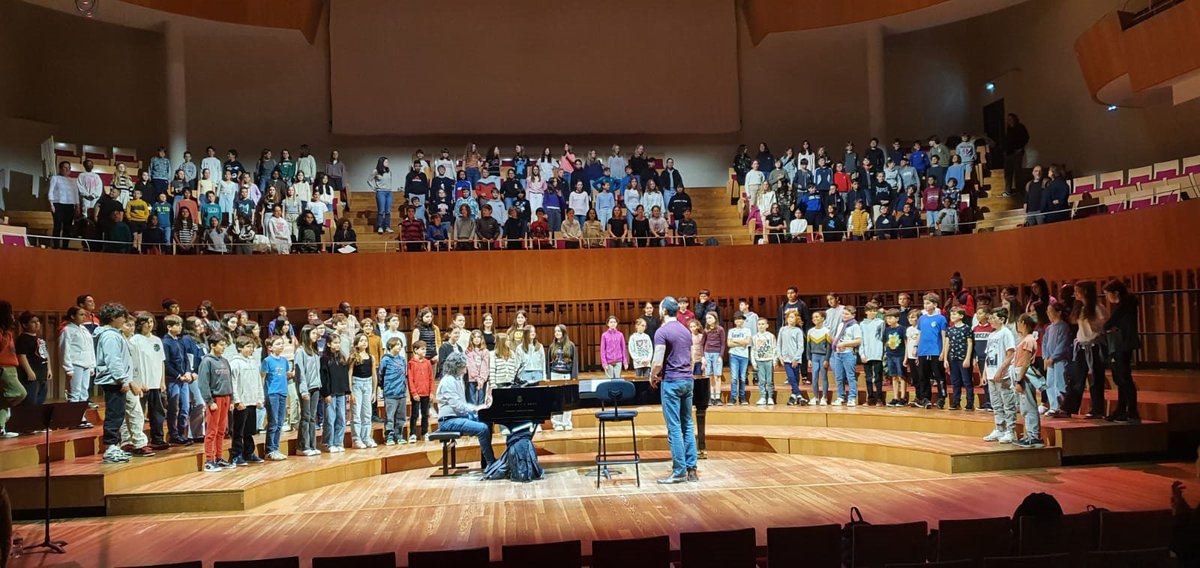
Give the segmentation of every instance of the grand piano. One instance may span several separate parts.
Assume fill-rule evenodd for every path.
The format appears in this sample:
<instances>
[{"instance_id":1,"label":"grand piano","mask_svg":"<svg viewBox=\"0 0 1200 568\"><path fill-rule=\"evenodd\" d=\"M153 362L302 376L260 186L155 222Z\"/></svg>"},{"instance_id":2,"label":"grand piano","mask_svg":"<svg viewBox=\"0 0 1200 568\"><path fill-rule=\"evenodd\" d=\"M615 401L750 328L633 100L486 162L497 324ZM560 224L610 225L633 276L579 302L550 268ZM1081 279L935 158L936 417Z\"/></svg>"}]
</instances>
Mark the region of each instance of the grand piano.
<instances>
[{"instance_id":1,"label":"grand piano","mask_svg":"<svg viewBox=\"0 0 1200 568\"><path fill-rule=\"evenodd\" d=\"M596 387L610 379L597 378L566 381L544 382L538 385L530 386L492 389L492 406L479 412L479 419L484 422L499 424L509 424L529 422L540 424L550 419L551 414L557 414L566 411L601 407L601 400L596 397ZM706 413L710 397L710 378L696 376L693 402L696 412L697 450L705 451L705 427ZM662 404L661 389L652 387L648 379L634 379L635 395L633 399L620 401L621 407L648 406L658 406Z\"/></svg>"}]
</instances>

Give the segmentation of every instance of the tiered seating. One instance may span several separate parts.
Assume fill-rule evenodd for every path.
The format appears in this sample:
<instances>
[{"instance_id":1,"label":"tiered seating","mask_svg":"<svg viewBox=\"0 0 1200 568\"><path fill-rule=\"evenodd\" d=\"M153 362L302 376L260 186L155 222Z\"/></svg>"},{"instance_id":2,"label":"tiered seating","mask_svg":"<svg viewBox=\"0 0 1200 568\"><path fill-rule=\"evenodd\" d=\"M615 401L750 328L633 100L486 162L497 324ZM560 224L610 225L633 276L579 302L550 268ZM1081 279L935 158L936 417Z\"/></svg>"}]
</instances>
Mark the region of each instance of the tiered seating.
<instances>
[{"instance_id":1,"label":"tiered seating","mask_svg":"<svg viewBox=\"0 0 1200 568\"><path fill-rule=\"evenodd\" d=\"M73 164L73 173L76 165L80 166L77 171L82 172L82 163L86 160L92 160L98 171L101 166L109 167L111 174L117 164L123 163L131 170L130 175L136 178L136 173L141 167L136 149L112 146L84 145L54 141L54 153L55 161L67 161Z\"/></svg>"}]
</instances>

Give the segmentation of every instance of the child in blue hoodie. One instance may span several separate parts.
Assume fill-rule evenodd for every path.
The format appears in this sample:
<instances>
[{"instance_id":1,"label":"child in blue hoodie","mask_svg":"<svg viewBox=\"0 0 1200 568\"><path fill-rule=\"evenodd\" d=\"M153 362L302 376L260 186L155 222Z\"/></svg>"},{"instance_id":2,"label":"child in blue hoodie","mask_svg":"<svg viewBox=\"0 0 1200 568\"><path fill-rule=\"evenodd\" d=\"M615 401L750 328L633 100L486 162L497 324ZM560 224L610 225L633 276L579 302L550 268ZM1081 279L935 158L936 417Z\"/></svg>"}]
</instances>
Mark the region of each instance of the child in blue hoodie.
<instances>
[{"instance_id":1,"label":"child in blue hoodie","mask_svg":"<svg viewBox=\"0 0 1200 568\"><path fill-rule=\"evenodd\" d=\"M408 443L403 428L408 419L407 414L407 361L405 357L403 341L398 337L391 337L385 346L387 351L382 358L378 368L379 385L382 390L385 404L385 445L391 445Z\"/></svg>"},{"instance_id":2,"label":"child in blue hoodie","mask_svg":"<svg viewBox=\"0 0 1200 568\"><path fill-rule=\"evenodd\" d=\"M107 448L103 455L103 463L127 463L132 455L120 448L120 428L125 420L126 392L141 396L141 390L133 381L133 361L129 345L121 330L129 313L123 305L116 303L107 303L98 312L101 325L95 332L96 365L93 383L104 391L106 412L103 427L103 441Z\"/></svg>"}]
</instances>

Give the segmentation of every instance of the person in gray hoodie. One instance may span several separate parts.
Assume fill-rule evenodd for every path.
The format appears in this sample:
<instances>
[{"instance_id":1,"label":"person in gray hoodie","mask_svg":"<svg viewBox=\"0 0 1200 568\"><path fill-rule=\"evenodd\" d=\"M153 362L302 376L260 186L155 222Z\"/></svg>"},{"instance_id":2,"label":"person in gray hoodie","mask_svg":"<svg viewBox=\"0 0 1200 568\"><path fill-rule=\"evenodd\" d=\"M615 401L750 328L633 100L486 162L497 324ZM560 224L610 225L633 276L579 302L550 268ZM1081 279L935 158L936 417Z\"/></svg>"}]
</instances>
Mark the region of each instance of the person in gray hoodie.
<instances>
[{"instance_id":1,"label":"person in gray hoodie","mask_svg":"<svg viewBox=\"0 0 1200 568\"><path fill-rule=\"evenodd\" d=\"M204 471L209 472L237 467L222 458L223 442L228 422L233 391L232 372L229 362L222 356L228 344L225 335L221 333L214 333L208 337L207 341L210 351L204 357L200 364L197 376L202 399L206 407L205 418L205 460Z\"/></svg>"},{"instance_id":2,"label":"person in gray hoodie","mask_svg":"<svg viewBox=\"0 0 1200 568\"><path fill-rule=\"evenodd\" d=\"M131 455L120 448L120 428L125 419L125 401L127 391L141 396L140 388L133 382L133 361L129 344L121 330L129 314L126 308L118 303L108 303L100 308L98 315L102 325L94 332L96 368L93 381L104 393L106 410L103 427L103 442L107 447L103 455L103 463L123 463L129 461Z\"/></svg>"}]
</instances>

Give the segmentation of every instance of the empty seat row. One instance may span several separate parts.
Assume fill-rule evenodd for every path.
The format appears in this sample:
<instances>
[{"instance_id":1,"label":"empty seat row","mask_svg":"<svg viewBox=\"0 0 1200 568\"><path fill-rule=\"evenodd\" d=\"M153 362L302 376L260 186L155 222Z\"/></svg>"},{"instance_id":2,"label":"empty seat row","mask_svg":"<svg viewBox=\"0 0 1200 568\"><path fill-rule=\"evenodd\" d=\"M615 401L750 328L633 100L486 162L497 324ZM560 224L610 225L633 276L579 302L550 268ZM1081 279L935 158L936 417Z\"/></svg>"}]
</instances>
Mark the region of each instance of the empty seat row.
<instances>
[{"instance_id":1,"label":"empty seat row","mask_svg":"<svg viewBox=\"0 0 1200 568\"><path fill-rule=\"evenodd\" d=\"M66 161L79 164L86 160L92 160L96 166L104 165L114 166L120 163L140 167L136 149L111 146L82 145L60 142L54 142L54 153L56 161Z\"/></svg>"},{"instance_id":2,"label":"empty seat row","mask_svg":"<svg viewBox=\"0 0 1200 568\"><path fill-rule=\"evenodd\" d=\"M925 521L896 524L863 524L768 528L766 549L758 548L755 528L680 533L678 554L671 550L669 536L593 541L591 559L583 558L581 541L503 545L501 566L532 568L659 568L674 565L684 568L754 568L758 566L805 566L817 568L871 568L933 566L978 567L1041 566L1091 568L1168 566L1173 517L1169 510L1118 512L1095 510L1054 518L1022 517L1016 525L1007 517L940 521L938 528L930 532ZM409 568L484 568L492 566L487 546L473 549L409 552ZM395 552L368 555L313 558L313 568L352 566L363 568L395 568ZM273 559L214 562L214 568L300 568L299 557ZM159 567L201 567L200 561Z\"/></svg>"},{"instance_id":3,"label":"empty seat row","mask_svg":"<svg viewBox=\"0 0 1200 568\"><path fill-rule=\"evenodd\" d=\"M1072 194L1089 193L1101 190L1109 190L1129 186L1139 186L1146 183L1170 180L1177 180L1189 187L1200 187L1200 154L1178 160L1171 160L1125 171L1121 170L1078 177L1071 180Z\"/></svg>"}]
</instances>

